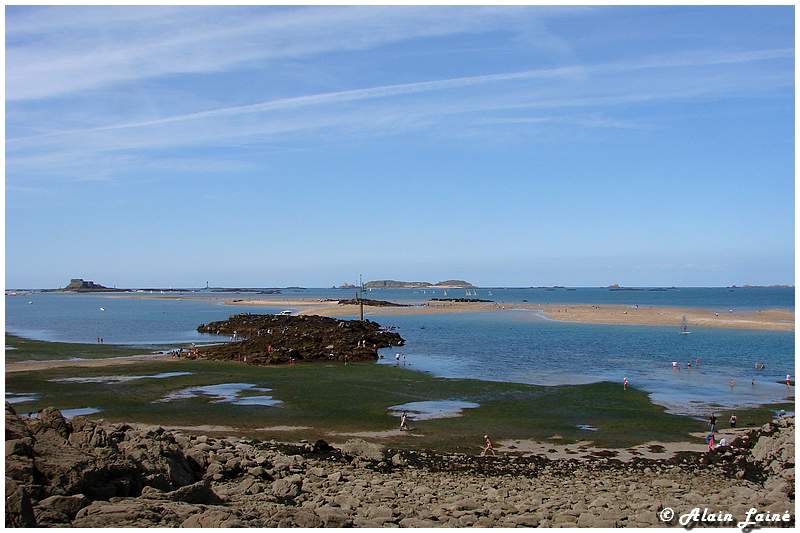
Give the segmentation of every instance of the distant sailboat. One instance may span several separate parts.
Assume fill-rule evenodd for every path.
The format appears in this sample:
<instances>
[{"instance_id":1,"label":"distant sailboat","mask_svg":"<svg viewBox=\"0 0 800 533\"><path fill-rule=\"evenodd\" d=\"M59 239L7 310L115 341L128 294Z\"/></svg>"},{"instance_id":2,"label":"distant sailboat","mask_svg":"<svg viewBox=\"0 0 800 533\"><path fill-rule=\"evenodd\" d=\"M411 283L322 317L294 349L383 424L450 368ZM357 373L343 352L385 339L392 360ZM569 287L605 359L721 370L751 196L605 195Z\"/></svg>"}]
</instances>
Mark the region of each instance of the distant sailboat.
<instances>
[{"instance_id":1,"label":"distant sailboat","mask_svg":"<svg viewBox=\"0 0 800 533\"><path fill-rule=\"evenodd\" d=\"M688 324L685 314L682 319L681 334L686 335L690 334L691 333L688 329Z\"/></svg>"},{"instance_id":2,"label":"distant sailboat","mask_svg":"<svg viewBox=\"0 0 800 533\"><path fill-rule=\"evenodd\" d=\"M100 307L99 310L104 312L105 310L105 308L104 307Z\"/></svg>"}]
</instances>

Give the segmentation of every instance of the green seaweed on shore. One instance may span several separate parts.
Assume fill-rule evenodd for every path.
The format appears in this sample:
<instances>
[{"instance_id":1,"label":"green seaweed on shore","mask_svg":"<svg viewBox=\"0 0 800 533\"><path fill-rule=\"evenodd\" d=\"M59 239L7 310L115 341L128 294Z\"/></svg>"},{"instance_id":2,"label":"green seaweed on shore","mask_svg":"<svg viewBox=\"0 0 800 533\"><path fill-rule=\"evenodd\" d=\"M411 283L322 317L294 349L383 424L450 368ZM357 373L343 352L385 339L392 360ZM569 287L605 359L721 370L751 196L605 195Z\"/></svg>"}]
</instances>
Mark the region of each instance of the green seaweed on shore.
<instances>
[{"instance_id":1,"label":"green seaweed on shore","mask_svg":"<svg viewBox=\"0 0 800 533\"><path fill-rule=\"evenodd\" d=\"M391 365L323 363L255 367L234 362L175 360L161 360L97 367L64 367L6 374L6 391L18 394L36 394L35 399L13 405L22 415L49 406L60 408L101 407L102 412L92 416L120 422L137 422L170 426L219 426L233 429L224 431L261 438L290 439L323 439L339 442L360 435L393 447L426 448L470 452L477 451L486 432L497 441L508 439L531 439L543 442L558 434L560 443L590 440L601 446L626 447L650 441L691 441L690 433L705 431L705 423L700 419L667 413L663 407L653 404L646 393L636 389L624 390L619 384L605 382L585 385L541 386L504 382L444 378ZM282 402L279 406L240 405L215 401L203 396L164 402L159 401L171 393L191 387L243 382L272 390L267 394ZM478 408L464 410L459 417L412 421L413 431L398 433L399 420L386 409L406 402L458 400L480 404ZM23 359L31 358L34 353L62 359L75 356L73 343L21 342L13 340L29 349ZM737 410L740 426L759 425L771 419L775 408L795 409L793 403ZM110 376L145 376L165 372L191 372L165 379L142 379L113 383L53 381L64 378ZM110 355L101 349L132 350L124 347L81 345L96 348L95 357ZM730 413L720 409L718 418L725 421ZM583 431L578 425L594 426L598 431ZM244 391L241 396L264 394Z\"/></svg>"},{"instance_id":2,"label":"green seaweed on shore","mask_svg":"<svg viewBox=\"0 0 800 533\"><path fill-rule=\"evenodd\" d=\"M382 432L397 429L399 420L386 411L391 406L416 401L457 399L481 404L479 408L466 410L458 417L413 422L415 431L407 435L389 435L380 440L392 446L423 447L467 451L477 449L485 432L499 440L508 438L545 440L557 432L566 442L585 439L609 446L628 446L651 440L685 440L690 432L702 430L702 421L665 413L662 408L651 403L643 391L625 390L612 383L551 387L473 380L439 378L432 375L389 366L370 364L316 364L258 368L239 364L204 361L160 361L99 368L57 368L43 371L10 373L6 378L7 392L40 394L37 400L14 405L20 413L32 412L50 405L62 408L99 407L104 411L96 416L116 421L140 422L172 426L214 425L238 428L240 433L267 438L323 438L344 441L353 433ZM271 389L270 395L283 402L279 407L250 406L210 402L208 398L198 397L168 402L158 402L168 394L189 387L222 383L250 383ZM146 375L170 371L193 373L168 379L146 379L112 384L54 382L53 379L115 375ZM274 426L309 427L295 432L260 430ZM599 427L599 431L589 433L578 428L579 423Z\"/></svg>"},{"instance_id":3,"label":"green seaweed on shore","mask_svg":"<svg viewBox=\"0 0 800 533\"><path fill-rule=\"evenodd\" d=\"M73 358L83 358L87 359L117 357L147 354L164 347L158 346L132 346L104 344L53 342L29 339L11 334L5 334L5 346L13 349L5 349L5 358L7 362L34 360L61 360Z\"/></svg>"}]
</instances>

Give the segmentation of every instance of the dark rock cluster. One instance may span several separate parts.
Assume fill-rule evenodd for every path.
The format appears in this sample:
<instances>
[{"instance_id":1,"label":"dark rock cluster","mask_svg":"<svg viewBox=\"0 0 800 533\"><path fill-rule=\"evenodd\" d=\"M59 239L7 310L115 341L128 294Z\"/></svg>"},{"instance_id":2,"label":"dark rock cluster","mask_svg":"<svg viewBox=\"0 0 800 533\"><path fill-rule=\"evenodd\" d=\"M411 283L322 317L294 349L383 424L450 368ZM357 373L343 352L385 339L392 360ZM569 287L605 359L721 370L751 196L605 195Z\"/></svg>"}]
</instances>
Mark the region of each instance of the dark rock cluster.
<instances>
[{"instance_id":1,"label":"dark rock cluster","mask_svg":"<svg viewBox=\"0 0 800 533\"><path fill-rule=\"evenodd\" d=\"M493 301L489 300L474 298L431 298L430 301L439 302L444 302L467 303L493 303Z\"/></svg>"},{"instance_id":2,"label":"dark rock cluster","mask_svg":"<svg viewBox=\"0 0 800 533\"><path fill-rule=\"evenodd\" d=\"M339 305L360 305L362 302L364 306L382 307L408 307L411 305L381 300L377 300L361 298L362 299L351 299L337 300Z\"/></svg>"},{"instance_id":3,"label":"dark rock cluster","mask_svg":"<svg viewBox=\"0 0 800 533\"><path fill-rule=\"evenodd\" d=\"M342 320L314 315L304 316L290 316L263 314L240 314L231 316L228 320L203 324L198 327L198 332L231 336L234 342L205 347L189 353L188 357L219 360L234 360L256 365L284 364L294 361L370 361L378 359L377 349L403 345L405 341L397 333L384 330L378 323L367 320Z\"/></svg>"}]
</instances>

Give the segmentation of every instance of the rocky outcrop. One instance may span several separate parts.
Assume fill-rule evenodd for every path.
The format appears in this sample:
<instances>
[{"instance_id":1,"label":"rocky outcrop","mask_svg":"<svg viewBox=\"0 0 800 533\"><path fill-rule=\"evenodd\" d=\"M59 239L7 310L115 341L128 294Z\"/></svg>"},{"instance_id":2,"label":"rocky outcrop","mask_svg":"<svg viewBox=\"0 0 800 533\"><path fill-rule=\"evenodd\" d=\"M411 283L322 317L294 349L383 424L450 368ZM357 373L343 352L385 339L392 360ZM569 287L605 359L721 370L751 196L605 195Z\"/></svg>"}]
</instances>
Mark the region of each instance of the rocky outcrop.
<instances>
[{"instance_id":1,"label":"rocky outcrop","mask_svg":"<svg viewBox=\"0 0 800 533\"><path fill-rule=\"evenodd\" d=\"M435 302L443 302L466 303L493 303L493 300L489 300L474 298L431 298L430 301Z\"/></svg>"},{"instance_id":2,"label":"rocky outcrop","mask_svg":"<svg viewBox=\"0 0 800 533\"><path fill-rule=\"evenodd\" d=\"M362 302L364 306L383 307L410 307L410 305L387 301L381 300L365 299L367 298L355 299L351 299L337 300L339 305L360 305Z\"/></svg>"},{"instance_id":3,"label":"rocky outcrop","mask_svg":"<svg viewBox=\"0 0 800 533\"><path fill-rule=\"evenodd\" d=\"M280 364L294 361L369 361L378 359L377 349L405 343L398 333L383 330L378 323L370 321L346 320L317 316L289 316L262 314L240 314L232 316L227 320L203 324L198 327L198 332L232 336L234 342L201 348L194 353L187 353L188 357L219 360L234 360L256 365Z\"/></svg>"},{"instance_id":4,"label":"rocky outcrop","mask_svg":"<svg viewBox=\"0 0 800 533\"><path fill-rule=\"evenodd\" d=\"M741 520L748 508L781 513L794 510L793 418L751 432L737 447L708 454L685 453L668 460L636 459L628 464L601 456L592 461L552 460L530 454L494 457L389 449L361 440L350 440L337 449L320 440L315 443L284 444L234 437L216 438L147 427L80 420L64 421L56 411L47 410L40 420L21 419L7 406L6 419L7 433L6 526L143 527L375 527L496 526L663 527L659 512L667 506L682 514L697 506L729 512ZM101 495L80 481L93 471L99 485L115 488ZM8 447L8 435L32 442ZM171 466L164 454L179 462ZM749 463L753 480L745 470Z\"/></svg>"},{"instance_id":5,"label":"rocky outcrop","mask_svg":"<svg viewBox=\"0 0 800 533\"><path fill-rule=\"evenodd\" d=\"M106 287L89 280L85 280L78 278L70 280L69 284L60 290L74 292L126 292L126 290Z\"/></svg>"}]
</instances>

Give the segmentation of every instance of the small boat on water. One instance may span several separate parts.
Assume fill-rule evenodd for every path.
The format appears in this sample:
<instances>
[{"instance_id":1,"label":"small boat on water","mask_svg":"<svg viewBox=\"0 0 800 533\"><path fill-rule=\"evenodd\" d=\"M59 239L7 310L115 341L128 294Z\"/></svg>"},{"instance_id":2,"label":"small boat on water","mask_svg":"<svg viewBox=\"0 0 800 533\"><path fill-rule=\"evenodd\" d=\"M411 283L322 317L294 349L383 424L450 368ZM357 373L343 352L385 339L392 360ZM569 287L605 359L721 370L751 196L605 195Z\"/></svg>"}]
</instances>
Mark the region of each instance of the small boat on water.
<instances>
[{"instance_id":1,"label":"small boat on water","mask_svg":"<svg viewBox=\"0 0 800 533\"><path fill-rule=\"evenodd\" d=\"M685 316L683 316L681 330L681 334L683 335L687 335L691 333L688 329L688 324L687 320Z\"/></svg>"}]
</instances>

